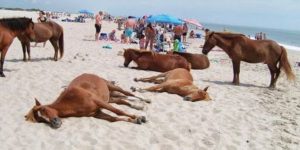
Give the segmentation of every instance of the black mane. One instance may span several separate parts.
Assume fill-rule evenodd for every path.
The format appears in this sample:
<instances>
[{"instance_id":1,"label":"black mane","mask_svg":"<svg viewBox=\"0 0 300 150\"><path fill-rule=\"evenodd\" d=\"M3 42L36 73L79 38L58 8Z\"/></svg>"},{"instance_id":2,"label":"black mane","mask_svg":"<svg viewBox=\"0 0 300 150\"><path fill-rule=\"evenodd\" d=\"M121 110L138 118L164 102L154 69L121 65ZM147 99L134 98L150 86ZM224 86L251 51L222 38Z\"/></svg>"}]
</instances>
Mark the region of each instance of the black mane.
<instances>
[{"instance_id":1,"label":"black mane","mask_svg":"<svg viewBox=\"0 0 300 150\"><path fill-rule=\"evenodd\" d=\"M6 18L0 19L0 25L5 27L13 31L21 31L25 30L30 26L28 25L33 24L33 22L31 18L21 17L19 18Z\"/></svg>"}]
</instances>

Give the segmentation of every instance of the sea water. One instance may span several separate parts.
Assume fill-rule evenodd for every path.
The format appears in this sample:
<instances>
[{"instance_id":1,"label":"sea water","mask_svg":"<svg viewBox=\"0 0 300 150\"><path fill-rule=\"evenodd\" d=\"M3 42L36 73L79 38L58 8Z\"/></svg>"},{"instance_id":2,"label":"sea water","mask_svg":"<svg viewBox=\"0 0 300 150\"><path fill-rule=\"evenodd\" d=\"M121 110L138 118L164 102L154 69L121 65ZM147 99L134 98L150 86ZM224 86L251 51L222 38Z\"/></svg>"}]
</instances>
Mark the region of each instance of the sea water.
<instances>
[{"instance_id":1,"label":"sea water","mask_svg":"<svg viewBox=\"0 0 300 150\"><path fill-rule=\"evenodd\" d=\"M230 32L234 32L241 33L247 36L255 37L255 34L261 32L265 33L267 39L273 40L279 43L285 47L287 49L291 50L295 50L300 51L300 31L296 31L279 29L262 28L256 27L235 26L231 25L214 24L210 23L203 23L203 25L204 27L214 31L223 31L225 30Z\"/></svg>"}]
</instances>

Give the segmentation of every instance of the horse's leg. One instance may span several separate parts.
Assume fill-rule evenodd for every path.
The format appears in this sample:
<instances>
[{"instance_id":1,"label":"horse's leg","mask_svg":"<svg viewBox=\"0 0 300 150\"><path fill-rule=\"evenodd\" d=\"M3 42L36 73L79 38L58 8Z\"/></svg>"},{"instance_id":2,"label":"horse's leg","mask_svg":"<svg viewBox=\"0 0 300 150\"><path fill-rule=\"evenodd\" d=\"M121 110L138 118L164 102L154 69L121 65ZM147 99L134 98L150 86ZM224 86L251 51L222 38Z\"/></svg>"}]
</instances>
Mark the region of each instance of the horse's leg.
<instances>
[{"instance_id":1,"label":"horse's leg","mask_svg":"<svg viewBox=\"0 0 300 150\"><path fill-rule=\"evenodd\" d=\"M134 91L143 92L147 91L154 92L163 92L166 90L163 88L169 85L169 83L165 82L164 83L153 86L146 88L137 88L131 87L131 90Z\"/></svg>"},{"instance_id":2,"label":"horse's leg","mask_svg":"<svg viewBox=\"0 0 300 150\"><path fill-rule=\"evenodd\" d=\"M0 70L0 77L5 77L4 72L3 74L4 63L5 57L8 50L10 44L7 46L3 49L2 48L1 55Z\"/></svg>"},{"instance_id":3,"label":"horse's leg","mask_svg":"<svg viewBox=\"0 0 300 150\"><path fill-rule=\"evenodd\" d=\"M141 124L141 123L146 121L145 118L146 117L133 119L131 118L126 118L128 119L124 118L114 117L109 115L105 113L100 110L92 117L94 117L100 119L106 120L110 122L122 121L134 123Z\"/></svg>"},{"instance_id":4,"label":"horse's leg","mask_svg":"<svg viewBox=\"0 0 300 150\"><path fill-rule=\"evenodd\" d=\"M275 83L274 85L275 77L276 79L276 81L278 77L276 78L275 75L276 77L276 70L277 70L276 66L272 65L273 64L268 64L268 67L271 75L271 79L269 87L271 88L275 88Z\"/></svg>"},{"instance_id":5,"label":"horse's leg","mask_svg":"<svg viewBox=\"0 0 300 150\"><path fill-rule=\"evenodd\" d=\"M233 80L233 84L238 85L239 85L239 80L240 66L240 61L236 61L232 60L233 68L233 73L234 75Z\"/></svg>"},{"instance_id":6,"label":"horse's leg","mask_svg":"<svg viewBox=\"0 0 300 150\"><path fill-rule=\"evenodd\" d=\"M107 82L107 86L108 86L110 92L116 91L121 93L127 96L133 96L135 95L131 93L131 92L123 90L123 89L117 86L112 84L113 83Z\"/></svg>"},{"instance_id":7,"label":"horse's leg","mask_svg":"<svg viewBox=\"0 0 300 150\"><path fill-rule=\"evenodd\" d=\"M26 54L26 46L25 42L21 42L23 54L23 61L27 61Z\"/></svg>"},{"instance_id":8,"label":"horse's leg","mask_svg":"<svg viewBox=\"0 0 300 150\"><path fill-rule=\"evenodd\" d=\"M58 44L57 40L52 38L51 40L50 38L50 41L52 45L54 48L55 53L54 54L54 60L57 61L58 59Z\"/></svg>"},{"instance_id":9,"label":"horse's leg","mask_svg":"<svg viewBox=\"0 0 300 150\"><path fill-rule=\"evenodd\" d=\"M126 113L114 107L108 103L104 101L98 100L94 100L94 101L98 106L100 108L106 109L116 114L121 116L125 116L129 117L128 122L132 122L139 121L138 123L143 121L140 120L144 119L145 121L145 117L138 117L134 115Z\"/></svg>"},{"instance_id":10,"label":"horse's leg","mask_svg":"<svg viewBox=\"0 0 300 150\"><path fill-rule=\"evenodd\" d=\"M27 42L26 44L28 57L28 60L31 60L30 49L30 42Z\"/></svg>"},{"instance_id":11,"label":"horse's leg","mask_svg":"<svg viewBox=\"0 0 300 150\"><path fill-rule=\"evenodd\" d=\"M125 105L132 108L139 110L143 110L143 106L140 106L132 104L128 102L121 98L116 98L110 97L109 103L115 103L121 105Z\"/></svg>"},{"instance_id":12,"label":"horse's leg","mask_svg":"<svg viewBox=\"0 0 300 150\"><path fill-rule=\"evenodd\" d=\"M146 82L151 82L149 83L153 82L159 84L165 81L163 79L159 79L157 78L162 78L166 76L166 73L163 73L158 75L145 78L134 78L134 81L139 82L137 81Z\"/></svg>"}]
</instances>

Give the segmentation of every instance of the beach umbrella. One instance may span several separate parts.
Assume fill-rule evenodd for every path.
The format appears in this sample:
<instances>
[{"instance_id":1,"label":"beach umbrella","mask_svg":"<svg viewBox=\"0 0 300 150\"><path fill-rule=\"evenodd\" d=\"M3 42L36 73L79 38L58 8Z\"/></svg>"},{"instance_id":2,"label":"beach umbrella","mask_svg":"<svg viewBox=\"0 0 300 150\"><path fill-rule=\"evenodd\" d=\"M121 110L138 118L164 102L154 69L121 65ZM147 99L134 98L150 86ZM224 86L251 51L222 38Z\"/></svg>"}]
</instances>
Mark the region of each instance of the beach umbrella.
<instances>
[{"instance_id":1,"label":"beach umbrella","mask_svg":"<svg viewBox=\"0 0 300 150\"><path fill-rule=\"evenodd\" d=\"M147 22L154 23L165 23L177 25L182 24L182 23L183 22L176 17L168 15L162 14L160 15L153 15L147 18Z\"/></svg>"},{"instance_id":2,"label":"beach umbrella","mask_svg":"<svg viewBox=\"0 0 300 150\"><path fill-rule=\"evenodd\" d=\"M88 14L95 14L93 12L85 9L83 9L79 11L79 13Z\"/></svg>"},{"instance_id":3,"label":"beach umbrella","mask_svg":"<svg viewBox=\"0 0 300 150\"><path fill-rule=\"evenodd\" d=\"M201 24L200 23L198 20L194 19L183 19L183 21L189 24L191 24L201 28L203 28L203 25Z\"/></svg>"}]
</instances>

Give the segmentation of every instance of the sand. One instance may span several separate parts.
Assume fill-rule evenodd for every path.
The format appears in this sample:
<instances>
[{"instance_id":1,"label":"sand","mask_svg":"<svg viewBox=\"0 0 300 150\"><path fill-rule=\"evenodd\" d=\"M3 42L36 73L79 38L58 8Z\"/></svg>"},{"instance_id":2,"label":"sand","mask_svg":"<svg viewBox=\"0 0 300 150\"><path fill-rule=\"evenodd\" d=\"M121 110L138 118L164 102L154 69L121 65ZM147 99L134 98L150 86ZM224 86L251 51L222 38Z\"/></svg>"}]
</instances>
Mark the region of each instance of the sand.
<instances>
[{"instance_id":1,"label":"sand","mask_svg":"<svg viewBox=\"0 0 300 150\"><path fill-rule=\"evenodd\" d=\"M284 73L278 80L277 89L273 90L268 89L270 77L266 64L254 64L242 63L240 76L241 86L235 86L231 84L232 76L232 65L230 60L224 52L212 51L208 56L211 62L210 68L203 70L192 70L196 85L202 88L210 86L208 91L213 100L208 102L198 102L194 103L183 101L180 96L166 93L135 93L138 95L152 99L152 104L145 104L146 108L142 111L134 110L124 106L115 106L127 112L146 116L148 120L147 124L139 125L123 122L112 123L90 117L63 119L62 127L55 130L44 124L26 122L24 116L33 106L35 97L39 99L42 104L52 103L67 84L77 76L83 73L93 73L107 79L116 81L118 85L128 90L131 86L142 87L153 85L148 83L135 83L132 78L139 77L144 77L157 74L157 72L136 70L122 67L124 58L116 54L124 48L131 47L138 47L138 45L128 45L112 42L103 41L97 42L93 41L94 35L94 27L93 22L83 23L67 23L59 22L65 29L65 56L56 63L51 59L55 53L49 41L44 49L40 43L38 47L33 47L31 51L32 61L28 62L23 62L20 42L15 39L8 52L5 62L5 70L6 78L0 78L0 115L0 149L67 149L140 150L184 150L225 149L231 150L250 149L299 149L300 139L300 88L299 79L292 83L288 82ZM300 67L296 67L295 62L300 62L300 52L288 51L289 58L298 79L299 77ZM37 12L28 12L6 11L0 10L0 17L21 15L36 18ZM203 44L203 40L195 39L187 39L190 44L188 52L201 53L199 45ZM104 22L102 32L109 32L117 27L116 24ZM112 49L102 49L102 45L112 44ZM119 36L121 31L117 31Z\"/></svg>"}]
</instances>

